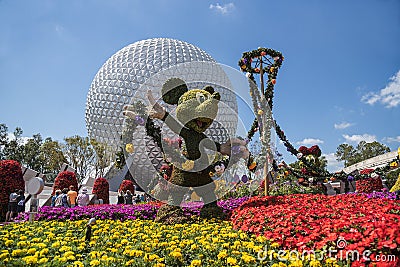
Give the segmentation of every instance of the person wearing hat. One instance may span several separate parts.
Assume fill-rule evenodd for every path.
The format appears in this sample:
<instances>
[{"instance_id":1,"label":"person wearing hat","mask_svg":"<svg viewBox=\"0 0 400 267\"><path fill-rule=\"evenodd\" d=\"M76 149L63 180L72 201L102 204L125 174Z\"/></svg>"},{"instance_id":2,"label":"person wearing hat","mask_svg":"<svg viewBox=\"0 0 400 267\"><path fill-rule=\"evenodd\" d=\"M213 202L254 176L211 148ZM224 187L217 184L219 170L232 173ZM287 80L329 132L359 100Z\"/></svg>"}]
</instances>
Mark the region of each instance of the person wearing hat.
<instances>
[{"instance_id":1,"label":"person wearing hat","mask_svg":"<svg viewBox=\"0 0 400 267\"><path fill-rule=\"evenodd\" d=\"M83 188L81 193L78 194L77 201L78 206L86 206L89 204L90 198L89 200L89 195L87 193L87 189L85 188Z\"/></svg>"}]
</instances>

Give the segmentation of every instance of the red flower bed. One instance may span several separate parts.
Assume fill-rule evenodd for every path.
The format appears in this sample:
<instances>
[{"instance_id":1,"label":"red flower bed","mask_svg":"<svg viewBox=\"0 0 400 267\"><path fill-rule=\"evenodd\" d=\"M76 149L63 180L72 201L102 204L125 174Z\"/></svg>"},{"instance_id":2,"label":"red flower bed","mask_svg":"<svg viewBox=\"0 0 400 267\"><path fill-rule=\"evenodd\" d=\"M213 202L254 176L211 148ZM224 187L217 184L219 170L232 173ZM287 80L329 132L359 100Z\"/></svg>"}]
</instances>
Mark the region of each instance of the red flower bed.
<instances>
[{"instance_id":1,"label":"red flower bed","mask_svg":"<svg viewBox=\"0 0 400 267\"><path fill-rule=\"evenodd\" d=\"M5 216L6 211L7 213L7 208L9 199L9 195L17 189L25 190L25 185L22 173L21 166L18 161L10 160L2 160L0 163L0 213L0 222Z\"/></svg>"},{"instance_id":2,"label":"red flower bed","mask_svg":"<svg viewBox=\"0 0 400 267\"><path fill-rule=\"evenodd\" d=\"M380 177L373 178L371 177L372 178L367 178L359 180L356 181L356 188L357 192L364 193L371 193L374 191L379 191L383 189L383 186L382 181Z\"/></svg>"},{"instance_id":3,"label":"red flower bed","mask_svg":"<svg viewBox=\"0 0 400 267\"><path fill-rule=\"evenodd\" d=\"M69 188L69 186L73 185L76 191L78 188L78 184L76 176L74 172L66 171L62 171L64 172L59 173L57 177L55 179L53 187L52 195L54 195L57 189L62 190L65 188Z\"/></svg>"},{"instance_id":4,"label":"red flower bed","mask_svg":"<svg viewBox=\"0 0 400 267\"><path fill-rule=\"evenodd\" d=\"M399 255L400 247L400 201L396 200L372 199L357 195L339 195L335 196L315 195L286 195L288 196L264 197L255 197L246 202L234 211L231 217L235 229L239 229L259 235L263 235L269 239L273 240L285 248L301 251L308 249L321 249L332 246L336 248L339 240L345 240L345 245L342 249L346 251L357 250L360 254L365 250L371 250L376 256L380 253L388 255Z\"/></svg>"},{"instance_id":5,"label":"red flower bed","mask_svg":"<svg viewBox=\"0 0 400 267\"><path fill-rule=\"evenodd\" d=\"M128 189L133 194L135 194L135 190L134 183L130 180L123 180L119 188L120 191L126 192Z\"/></svg>"},{"instance_id":6,"label":"red flower bed","mask_svg":"<svg viewBox=\"0 0 400 267\"><path fill-rule=\"evenodd\" d=\"M104 204L109 204L109 184L107 180L104 178L100 177L96 179L93 186L92 194L96 194L96 195L98 199L102 199Z\"/></svg>"}]
</instances>

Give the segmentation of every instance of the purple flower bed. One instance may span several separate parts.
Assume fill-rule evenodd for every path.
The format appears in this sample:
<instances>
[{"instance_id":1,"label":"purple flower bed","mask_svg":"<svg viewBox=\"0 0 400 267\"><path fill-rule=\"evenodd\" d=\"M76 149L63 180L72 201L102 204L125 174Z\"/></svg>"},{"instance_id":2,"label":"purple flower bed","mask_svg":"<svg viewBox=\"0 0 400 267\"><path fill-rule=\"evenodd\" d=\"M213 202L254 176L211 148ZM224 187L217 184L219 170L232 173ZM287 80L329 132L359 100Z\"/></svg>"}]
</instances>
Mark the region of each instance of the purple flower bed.
<instances>
[{"instance_id":1,"label":"purple flower bed","mask_svg":"<svg viewBox=\"0 0 400 267\"><path fill-rule=\"evenodd\" d=\"M240 197L242 198L223 200L217 201L217 205L223 208L223 212L227 214L229 218L230 216L232 211L238 207L243 203L249 199L249 197ZM182 204L182 207L185 212L185 215L190 216L194 215L198 215L200 214L200 210L203 206L203 202L189 202Z\"/></svg>"},{"instance_id":2,"label":"purple flower bed","mask_svg":"<svg viewBox=\"0 0 400 267\"><path fill-rule=\"evenodd\" d=\"M100 219L122 220L121 221L132 219L154 219L157 213L158 207L150 204L126 205L92 205L84 207L65 208L63 207L51 207L47 206L40 208L36 216L36 220L55 220L59 221L89 219L93 217ZM27 221L29 218L29 211L20 215L16 219L16 221Z\"/></svg>"},{"instance_id":3,"label":"purple flower bed","mask_svg":"<svg viewBox=\"0 0 400 267\"><path fill-rule=\"evenodd\" d=\"M375 191L371 193L362 193L352 192L348 194L352 194L363 195L369 198L374 198L385 199L396 200L397 195L396 192L390 192L386 189L381 190L383 191Z\"/></svg>"},{"instance_id":4,"label":"purple flower bed","mask_svg":"<svg viewBox=\"0 0 400 267\"><path fill-rule=\"evenodd\" d=\"M153 220L155 217L159 207L159 203L148 204L126 205L92 205L84 207L65 208L63 207L51 207L47 206L40 208L36 216L36 220L55 220L60 221L88 219L94 217L98 219L125 220L144 219ZM232 210L233 210L239 206L244 202L248 200L248 196L236 199L222 200L218 202L218 205L223 208L224 212L230 216ZM182 206L187 216L199 215L200 209L204 204L200 202L189 202L182 205ZM29 221L29 212L26 212L19 215L14 221Z\"/></svg>"}]
</instances>

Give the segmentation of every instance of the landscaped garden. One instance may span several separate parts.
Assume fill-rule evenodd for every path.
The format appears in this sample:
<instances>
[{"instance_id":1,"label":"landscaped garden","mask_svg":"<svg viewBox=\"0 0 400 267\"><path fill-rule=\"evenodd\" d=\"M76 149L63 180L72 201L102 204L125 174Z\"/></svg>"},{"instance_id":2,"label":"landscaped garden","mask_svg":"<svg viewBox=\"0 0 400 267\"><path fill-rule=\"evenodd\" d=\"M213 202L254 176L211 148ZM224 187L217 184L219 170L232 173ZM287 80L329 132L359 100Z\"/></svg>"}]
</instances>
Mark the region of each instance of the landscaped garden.
<instances>
[{"instance_id":1,"label":"landscaped garden","mask_svg":"<svg viewBox=\"0 0 400 267\"><path fill-rule=\"evenodd\" d=\"M248 266L288 267L387 266L400 266L400 177L399 172L400 154L385 166L370 169L331 173L326 170L326 162L318 145L295 148L288 140L276 121L272 122L273 91L279 69L284 59L280 52L267 48L259 48L243 54L238 64L248 78L255 118L246 138L232 138L220 143L207 137L204 133L212 124L217 115L221 96L211 85L190 91L184 80L174 77L165 80L161 90L163 104L176 105L176 116L172 115L148 92L149 108L141 100L123 108L126 121L121 137L121 146L116 154L116 164L102 162L102 171L109 165L122 169L135 153L135 130L144 126L147 140L151 140L160 151L152 165L157 171L155 178L145 177L146 193L153 198L150 202L134 204L110 204L110 185L105 177L96 177L91 193L99 205L60 207L43 206L33 212L23 212L0 227L0 266ZM0 182L2 186L0 193L1 217L5 214L14 190L24 190L24 181L20 163L13 160L0 161ZM271 131L272 127L288 151L298 159L290 165L278 161L271 148ZM79 182L74 171L61 171L54 180L52 195L65 188L78 188ZM121 182L118 191L135 192L134 181L139 184L132 175ZM374 150L381 154L389 152L385 146L360 142L360 151ZM154 120L162 120L169 129L177 134L177 138L162 138L162 130ZM247 147L258 131L260 143L258 153L251 153ZM254 76L266 74L268 78L258 89ZM350 146L345 146L347 150L362 160L364 155ZM94 142L99 160L104 147ZM340 194L332 189L332 183L340 183ZM69 144L84 143L79 137ZM225 172L228 168L235 169L236 173ZM199 201L188 200L195 195ZM206 155L204 148L213 152ZM96 172L101 168L96 164Z\"/></svg>"},{"instance_id":2,"label":"landscaped garden","mask_svg":"<svg viewBox=\"0 0 400 267\"><path fill-rule=\"evenodd\" d=\"M296 194L285 196L256 197L225 200L217 202L228 216L228 221L204 220L198 218L200 203L187 203L185 207L186 215L192 218L189 223L169 225L153 222L160 203L156 202L136 205L100 205L71 208L58 208L44 207L39 210L37 222L31 223L27 222L27 214L21 215L20 222L1 226L0 258L5 266L188 266L365 266L368 258L378 266L397 266L400 244L400 201L383 198L374 198L363 195L348 194L333 196ZM97 217L97 222L92 228L91 240L85 240L86 224L91 217Z\"/></svg>"}]
</instances>

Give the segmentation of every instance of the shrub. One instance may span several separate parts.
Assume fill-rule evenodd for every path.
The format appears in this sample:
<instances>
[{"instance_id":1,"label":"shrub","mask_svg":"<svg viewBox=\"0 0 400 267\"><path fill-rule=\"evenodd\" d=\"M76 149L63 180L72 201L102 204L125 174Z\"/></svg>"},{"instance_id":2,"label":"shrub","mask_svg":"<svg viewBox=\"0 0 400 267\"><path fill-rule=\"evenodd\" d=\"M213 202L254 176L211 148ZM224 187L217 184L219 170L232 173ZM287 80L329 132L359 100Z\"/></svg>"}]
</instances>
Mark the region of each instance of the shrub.
<instances>
[{"instance_id":1,"label":"shrub","mask_svg":"<svg viewBox=\"0 0 400 267\"><path fill-rule=\"evenodd\" d=\"M4 220L7 209L9 199L9 195L17 189L25 190L25 184L23 178L21 167L20 163L16 161L12 160L2 160L0 163L0 207L1 211L0 216L0 221Z\"/></svg>"},{"instance_id":2,"label":"shrub","mask_svg":"<svg viewBox=\"0 0 400 267\"><path fill-rule=\"evenodd\" d=\"M128 189L133 194L135 194L135 188L134 183L130 180L123 180L119 188L120 191L122 191L126 192Z\"/></svg>"},{"instance_id":3,"label":"shrub","mask_svg":"<svg viewBox=\"0 0 400 267\"><path fill-rule=\"evenodd\" d=\"M104 204L109 204L109 184L107 180L104 178L100 177L96 179L93 186L92 194L95 194L97 197L97 199L102 199Z\"/></svg>"},{"instance_id":4,"label":"shrub","mask_svg":"<svg viewBox=\"0 0 400 267\"><path fill-rule=\"evenodd\" d=\"M59 173L55 180L53 187L52 195L54 195L56 190L58 189L62 190L65 188L69 188L69 186L73 185L76 191L78 188L78 184L76 176L74 172L66 171L62 171L64 172Z\"/></svg>"}]
</instances>

